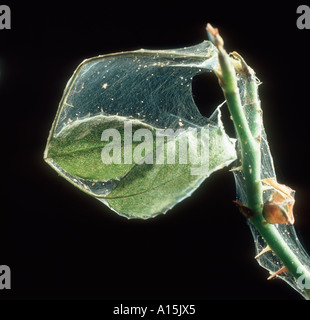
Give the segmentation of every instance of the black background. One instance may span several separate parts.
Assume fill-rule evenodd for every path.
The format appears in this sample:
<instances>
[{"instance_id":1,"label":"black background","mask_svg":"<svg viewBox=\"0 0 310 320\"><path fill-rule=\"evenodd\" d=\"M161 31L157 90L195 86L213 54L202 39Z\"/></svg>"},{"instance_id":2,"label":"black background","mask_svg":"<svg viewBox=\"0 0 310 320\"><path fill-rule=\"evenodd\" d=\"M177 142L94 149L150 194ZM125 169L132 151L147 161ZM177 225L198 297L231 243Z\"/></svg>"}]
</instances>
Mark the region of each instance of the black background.
<instances>
[{"instance_id":1,"label":"black background","mask_svg":"<svg viewBox=\"0 0 310 320\"><path fill-rule=\"evenodd\" d=\"M296 190L295 218L297 231L306 248L310 251L309 142L309 50L310 30L298 30L296 26L296 10L300 2L250 2L230 1L177 3L152 1L108 4L108 1L63 3L50 2L18 4L16 1L10 5L12 17L12 30L0 30L0 73L2 192L0 264L10 265L12 276L12 290L0 290L0 298L33 299L302 299L295 291L279 280L267 281L268 273L254 261L254 245L247 223L231 202L236 197L233 176L225 169L214 174L190 197L173 208L167 215L146 221L127 220L113 213L98 201L82 193L56 174L43 160L43 153L50 128L66 83L79 63L86 58L107 53L145 48L150 49L176 48L196 44L206 39L205 26L208 21L219 27L228 51L237 50L254 69L262 83L260 90L265 125L279 180ZM202 113L208 117L214 107L224 99L216 82L206 87L206 80L203 76L194 83L195 99Z\"/></svg>"}]
</instances>

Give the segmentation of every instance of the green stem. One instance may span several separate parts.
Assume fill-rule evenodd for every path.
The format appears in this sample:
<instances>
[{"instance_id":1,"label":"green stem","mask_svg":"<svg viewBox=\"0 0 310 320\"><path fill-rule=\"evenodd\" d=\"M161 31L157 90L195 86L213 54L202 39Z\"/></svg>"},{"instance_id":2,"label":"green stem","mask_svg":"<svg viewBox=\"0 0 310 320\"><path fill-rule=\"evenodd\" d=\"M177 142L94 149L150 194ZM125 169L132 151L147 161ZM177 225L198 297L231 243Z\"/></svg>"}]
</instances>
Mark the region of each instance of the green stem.
<instances>
[{"instance_id":1,"label":"green stem","mask_svg":"<svg viewBox=\"0 0 310 320\"><path fill-rule=\"evenodd\" d=\"M222 47L219 47L219 60L221 68L221 74L217 73L232 118L239 140L241 147L242 168L245 178L245 182L247 197L247 206L256 214L261 213L263 206L263 202L261 180L260 170L261 166L260 139L254 138L251 131L257 132L259 121L253 121L251 128L245 115L241 101L234 68L230 61L230 58L226 52Z\"/></svg>"},{"instance_id":2,"label":"green stem","mask_svg":"<svg viewBox=\"0 0 310 320\"><path fill-rule=\"evenodd\" d=\"M239 71L245 78L246 95L245 100L245 106L242 105L238 87L235 68L231 59L223 48L223 41L219 36L217 30L208 25L207 29L213 37L213 41L219 50L219 57L220 70L215 70L227 102L228 107L236 130L241 148L241 152L242 170L244 175L247 200L247 205L254 214L249 218L271 249L277 256L293 277L297 280L302 274L307 284L310 283L310 274L309 272L287 244L275 226L266 222L263 216L263 192L261 182L261 139L262 121L260 105L258 97L256 80L253 70L247 66L241 57L237 53L232 53L239 58ZM310 289L304 289L304 295L310 299ZM249 110L246 114L244 109L246 106Z\"/></svg>"}]
</instances>

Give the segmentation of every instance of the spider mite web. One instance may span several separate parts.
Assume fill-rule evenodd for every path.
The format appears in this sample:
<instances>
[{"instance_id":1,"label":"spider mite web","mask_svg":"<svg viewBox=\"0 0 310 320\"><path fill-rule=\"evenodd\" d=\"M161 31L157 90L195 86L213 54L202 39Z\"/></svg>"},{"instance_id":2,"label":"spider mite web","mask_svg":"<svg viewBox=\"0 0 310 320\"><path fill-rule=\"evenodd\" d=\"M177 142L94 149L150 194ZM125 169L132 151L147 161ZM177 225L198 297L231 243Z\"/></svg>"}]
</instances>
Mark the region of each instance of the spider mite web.
<instances>
[{"instance_id":1,"label":"spider mite web","mask_svg":"<svg viewBox=\"0 0 310 320\"><path fill-rule=\"evenodd\" d=\"M202 73L210 73L218 65L217 50L211 42L204 41L197 45L176 49L152 50L141 49L136 51L113 53L91 58L83 61L77 68L67 84L54 121L44 155L47 162L64 178L83 191L96 198L117 213L128 218L140 218L147 219L166 212L179 202L191 195L210 174L232 163L236 158L235 139L230 139L225 132L220 120L220 111L219 107L208 119L201 114L194 101L192 91L192 81L195 76ZM101 150L104 146L102 139L103 129L120 128L121 134L125 131L124 126L126 122L132 123L134 127L154 132L168 130L175 132L183 130L201 131L206 130L210 133L210 148L208 148L208 171L193 175L189 166L178 165L172 166L142 163L139 167L136 163L103 165ZM156 146L152 144L151 152L145 157L156 155ZM174 137L171 133L169 137L173 138L172 146L181 135ZM99 168L95 174L88 174L92 168ZM68 147L68 143L74 147L74 156ZM125 142L123 140L121 153L125 153ZM191 133L188 137L192 142L194 137ZM121 190L126 190L121 194L117 194ZM87 158L84 154L93 155ZM105 177L102 170L108 173ZM132 183L136 183L136 187L132 187ZM205 138L204 144L209 143ZM90 158L95 160L87 162Z\"/></svg>"},{"instance_id":2,"label":"spider mite web","mask_svg":"<svg viewBox=\"0 0 310 320\"><path fill-rule=\"evenodd\" d=\"M298 258L305 267L310 266L310 258L298 239L295 229L293 225L277 224L275 226L284 240L292 251ZM265 130L263 126L262 115L261 118L261 179L272 178L276 179L276 173L274 167L273 159L269 147ZM281 261L272 251L268 251L257 258L259 265L266 269L271 273L274 273L283 267L283 263ZM241 170L234 170L233 172L236 185L236 200L246 204L247 200L245 185L245 178ZM249 226L254 240L256 256L257 255L268 245L263 238L258 232L252 223L248 221ZM294 277L289 272L285 272L277 276L286 282L302 295L305 297L303 290ZM247 117L247 111L245 99L245 84L243 79L239 78L238 80L238 84L241 100L246 117ZM263 192L263 198L264 202L267 201L274 189L272 188L265 188ZM237 146L238 159L234 166L235 169L241 166L241 150L239 142ZM259 81L257 78L257 86L259 85Z\"/></svg>"}]
</instances>

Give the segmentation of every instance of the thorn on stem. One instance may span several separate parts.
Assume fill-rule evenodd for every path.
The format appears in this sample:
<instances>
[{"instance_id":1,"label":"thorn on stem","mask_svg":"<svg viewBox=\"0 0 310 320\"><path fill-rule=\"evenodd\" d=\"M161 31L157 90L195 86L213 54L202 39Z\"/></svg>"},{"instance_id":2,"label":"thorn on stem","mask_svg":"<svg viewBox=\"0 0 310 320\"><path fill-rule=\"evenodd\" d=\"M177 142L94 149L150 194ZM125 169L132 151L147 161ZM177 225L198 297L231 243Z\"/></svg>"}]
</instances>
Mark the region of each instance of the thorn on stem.
<instances>
[{"instance_id":1,"label":"thorn on stem","mask_svg":"<svg viewBox=\"0 0 310 320\"><path fill-rule=\"evenodd\" d=\"M277 271L273 273L271 273L271 275L266 279L269 280L270 280L274 278L274 277L279 275L283 273L284 272L288 271L289 270L285 267L287 266L283 266L282 268Z\"/></svg>"},{"instance_id":2,"label":"thorn on stem","mask_svg":"<svg viewBox=\"0 0 310 320\"><path fill-rule=\"evenodd\" d=\"M235 203L239 210L241 214L247 218L249 218L253 217L253 211L249 208L243 204L239 201L237 201L233 200L233 203Z\"/></svg>"},{"instance_id":3,"label":"thorn on stem","mask_svg":"<svg viewBox=\"0 0 310 320\"><path fill-rule=\"evenodd\" d=\"M262 255L272 250L271 249L268 244L263 250L254 257L254 259L257 259Z\"/></svg>"}]
</instances>

